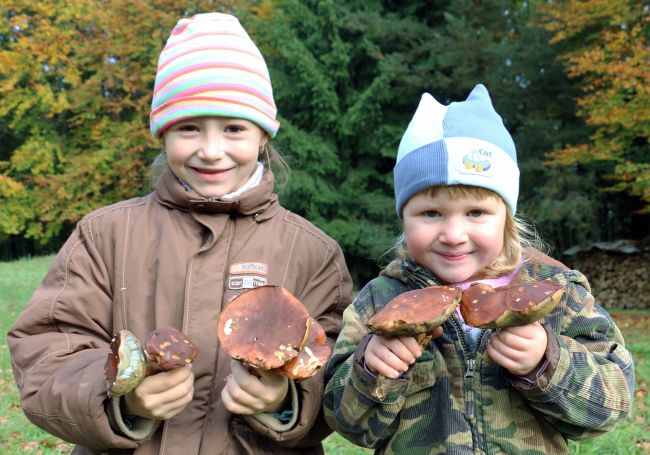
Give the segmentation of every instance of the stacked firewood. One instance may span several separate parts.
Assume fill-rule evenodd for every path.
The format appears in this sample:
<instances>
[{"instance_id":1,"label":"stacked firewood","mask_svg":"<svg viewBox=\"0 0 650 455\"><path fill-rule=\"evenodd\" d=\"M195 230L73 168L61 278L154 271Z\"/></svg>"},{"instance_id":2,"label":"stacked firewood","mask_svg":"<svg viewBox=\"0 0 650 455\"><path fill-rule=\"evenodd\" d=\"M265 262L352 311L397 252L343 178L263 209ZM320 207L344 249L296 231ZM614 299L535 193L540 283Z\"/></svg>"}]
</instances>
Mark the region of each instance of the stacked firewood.
<instances>
[{"instance_id":1,"label":"stacked firewood","mask_svg":"<svg viewBox=\"0 0 650 455\"><path fill-rule=\"evenodd\" d=\"M596 297L597 303L607 309L650 309L650 249L637 247L633 248L616 248L609 244L599 244L587 250L571 251L559 258L568 266L582 272L588 279L592 287L592 294Z\"/></svg>"}]
</instances>

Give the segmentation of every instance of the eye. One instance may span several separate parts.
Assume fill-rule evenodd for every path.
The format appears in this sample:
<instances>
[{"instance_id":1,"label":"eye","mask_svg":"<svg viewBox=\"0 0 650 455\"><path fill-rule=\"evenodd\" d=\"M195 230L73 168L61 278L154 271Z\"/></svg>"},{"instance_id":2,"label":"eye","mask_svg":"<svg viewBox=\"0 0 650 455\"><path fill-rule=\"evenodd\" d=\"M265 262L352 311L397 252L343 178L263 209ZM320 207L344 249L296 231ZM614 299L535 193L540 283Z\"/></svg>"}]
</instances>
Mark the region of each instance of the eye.
<instances>
[{"instance_id":1,"label":"eye","mask_svg":"<svg viewBox=\"0 0 650 455\"><path fill-rule=\"evenodd\" d=\"M179 125L175 128L179 131L184 132L195 132L199 131L199 129L197 125L188 123L183 123Z\"/></svg>"},{"instance_id":2,"label":"eye","mask_svg":"<svg viewBox=\"0 0 650 455\"><path fill-rule=\"evenodd\" d=\"M225 127L225 132L233 134L236 134L245 131L245 127L241 125L237 124L230 124Z\"/></svg>"},{"instance_id":3,"label":"eye","mask_svg":"<svg viewBox=\"0 0 650 455\"><path fill-rule=\"evenodd\" d=\"M478 209L473 209L475 210L471 210L466 214L470 217L478 217L482 216L484 212L483 211Z\"/></svg>"},{"instance_id":4,"label":"eye","mask_svg":"<svg viewBox=\"0 0 650 455\"><path fill-rule=\"evenodd\" d=\"M438 211L434 210L426 210L428 211L424 211L423 214L426 217L436 217L440 216L440 213Z\"/></svg>"}]
</instances>

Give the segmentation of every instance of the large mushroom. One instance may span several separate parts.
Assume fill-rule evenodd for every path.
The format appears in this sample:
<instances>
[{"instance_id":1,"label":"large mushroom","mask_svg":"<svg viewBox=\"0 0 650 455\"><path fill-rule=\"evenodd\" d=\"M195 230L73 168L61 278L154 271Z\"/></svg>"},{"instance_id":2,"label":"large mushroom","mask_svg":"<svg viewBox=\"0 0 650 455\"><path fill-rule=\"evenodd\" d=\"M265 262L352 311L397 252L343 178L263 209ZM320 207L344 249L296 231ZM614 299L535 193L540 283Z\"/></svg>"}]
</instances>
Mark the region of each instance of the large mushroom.
<instances>
[{"instance_id":1,"label":"large mushroom","mask_svg":"<svg viewBox=\"0 0 650 455\"><path fill-rule=\"evenodd\" d=\"M444 323L456 309L461 298L461 289L445 286L431 286L424 288L410 291L400 294L394 298L380 311L375 314L367 323L368 328L375 334L386 336L392 336L409 335L417 338L421 346L425 346L430 341L433 330Z\"/></svg>"},{"instance_id":2,"label":"large mushroom","mask_svg":"<svg viewBox=\"0 0 650 455\"><path fill-rule=\"evenodd\" d=\"M406 292L395 297L381 310L374 315L366 324L373 334L385 336L401 336L405 335L415 337L421 347L427 346L432 337L434 329L443 324L455 311L461 299L461 289L445 286L431 286ZM391 380L380 373L371 392L378 400L383 400L391 387Z\"/></svg>"},{"instance_id":3,"label":"large mushroom","mask_svg":"<svg viewBox=\"0 0 650 455\"><path fill-rule=\"evenodd\" d=\"M500 287L492 287L486 284L474 284L464 291L460 306L461 315L467 324L483 329L525 325L543 318L558 304L563 294L563 289L561 285L547 281L518 283Z\"/></svg>"},{"instance_id":4,"label":"large mushroom","mask_svg":"<svg viewBox=\"0 0 650 455\"><path fill-rule=\"evenodd\" d=\"M124 395L134 389L147 376L163 371L168 371L191 363L198 353L196 346L181 332L171 327L162 327L151 332L146 336L144 350L138 338L127 330L120 330L111 341L110 350L105 366L106 385L109 397Z\"/></svg>"},{"instance_id":5,"label":"large mushroom","mask_svg":"<svg viewBox=\"0 0 650 455\"><path fill-rule=\"evenodd\" d=\"M326 334L318 322L310 316L303 304L285 288L268 285L248 290L232 300L222 312L217 323L217 335L224 350L233 358L253 367L270 371L294 379L303 379L314 375L324 366L332 350L326 344Z\"/></svg>"}]
</instances>

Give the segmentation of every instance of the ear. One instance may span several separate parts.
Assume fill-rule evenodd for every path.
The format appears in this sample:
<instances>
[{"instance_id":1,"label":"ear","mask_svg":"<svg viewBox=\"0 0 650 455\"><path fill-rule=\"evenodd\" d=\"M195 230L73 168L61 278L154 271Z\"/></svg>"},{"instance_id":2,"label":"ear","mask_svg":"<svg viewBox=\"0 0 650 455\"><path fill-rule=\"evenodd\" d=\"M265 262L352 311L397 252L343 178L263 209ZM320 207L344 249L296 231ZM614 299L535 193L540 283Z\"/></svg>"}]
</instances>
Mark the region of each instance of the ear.
<instances>
[{"instance_id":1,"label":"ear","mask_svg":"<svg viewBox=\"0 0 650 455\"><path fill-rule=\"evenodd\" d=\"M419 105L400 142L396 161L398 162L409 153L421 147L443 139L443 123L448 107L441 104L434 97L428 93L423 93Z\"/></svg>"},{"instance_id":2,"label":"ear","mask_svg":"<svg viewBox=\"0 0 650 455\"><path fill-rule=\"evenodd\" d=\"M262 148L267 145L267 144L270 139L270 135L267 133L265 133L260 144L260 148Z\"/></svg>"},{"instance_id":3,"label":"ear","mask_svg":"<svg viewBox=\"0 0 650 455\"><path fill-rule=\"evenodd\" d=\"M486 103L490 106L492 106L491 99L486 87L482 84L477 84L467 97L467 101L471 101L474 100L478 101L482 101Z\"/></svg>"}]
</instances>

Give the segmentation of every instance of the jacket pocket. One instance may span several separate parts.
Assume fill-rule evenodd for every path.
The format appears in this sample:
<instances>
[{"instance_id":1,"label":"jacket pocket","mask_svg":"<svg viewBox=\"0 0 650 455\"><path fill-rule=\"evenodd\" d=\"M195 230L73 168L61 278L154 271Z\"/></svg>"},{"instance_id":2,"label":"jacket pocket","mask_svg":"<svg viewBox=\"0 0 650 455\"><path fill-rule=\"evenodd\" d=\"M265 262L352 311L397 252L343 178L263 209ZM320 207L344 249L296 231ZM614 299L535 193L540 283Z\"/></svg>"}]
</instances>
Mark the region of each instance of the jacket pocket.
<instances>
[{"instance_id":1,"label":"jacket pocket","mask_svg":"<svg viewBox=\"0 0 650 455\"><path fill-rule=\"evenodd\" d=\"M423 389L432 387L436 381L435 362L433 358L428 360L416 362L412 367L409 373L411 380L407 389L407 395L411 395Z\"/></svg>"}]
</instances>

